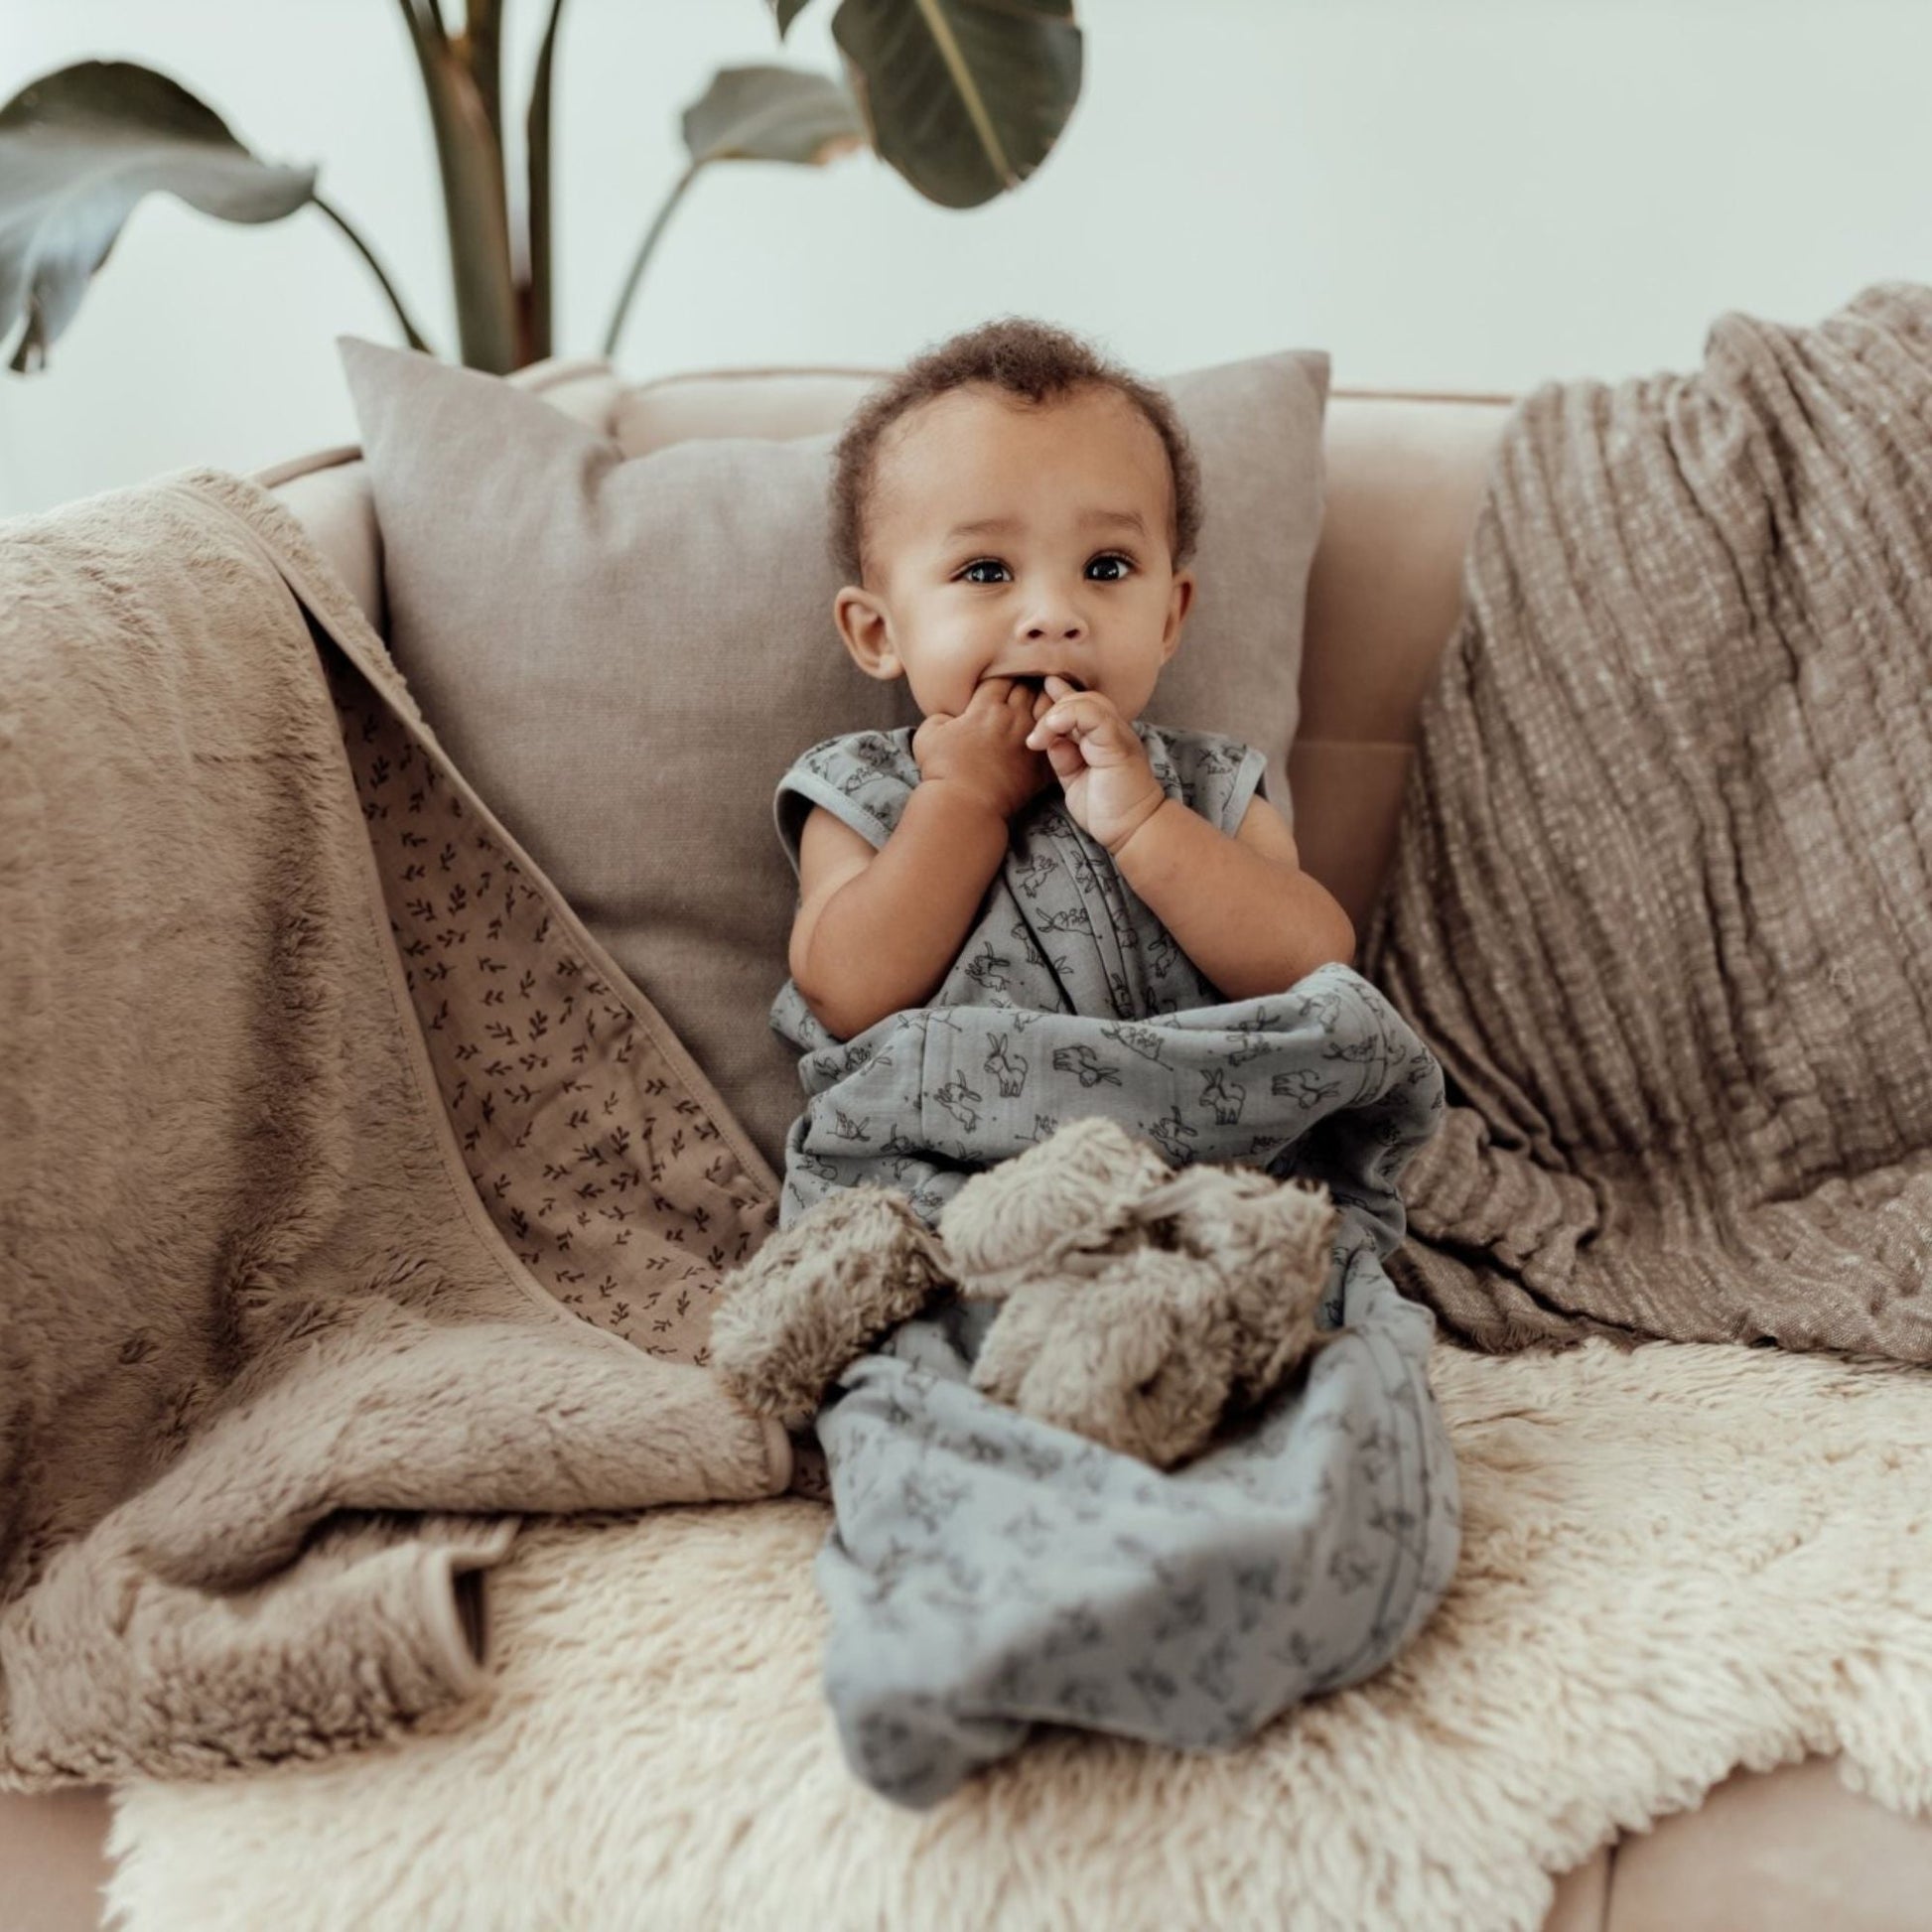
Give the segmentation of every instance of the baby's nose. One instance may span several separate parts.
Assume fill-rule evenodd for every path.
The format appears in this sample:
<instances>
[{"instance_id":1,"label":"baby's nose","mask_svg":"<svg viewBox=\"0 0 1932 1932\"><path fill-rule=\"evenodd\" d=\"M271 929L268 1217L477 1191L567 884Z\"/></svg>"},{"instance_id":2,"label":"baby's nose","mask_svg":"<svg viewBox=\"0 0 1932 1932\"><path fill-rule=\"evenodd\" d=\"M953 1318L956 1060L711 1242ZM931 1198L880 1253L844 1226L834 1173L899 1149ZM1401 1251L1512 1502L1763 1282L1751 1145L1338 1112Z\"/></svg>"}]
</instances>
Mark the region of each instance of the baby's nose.
<instances>
[{"instance_id":1,"label":"baby's nose","mask_svg":"<svg viewBox=\"0 0 1932 1932\"><path fill-rule=\"evenodd\" d=\"M1030 640L1040 641L1050 637L1065 641L1076 639L1085 633L1085 623L1075 613L1040 613L1034 616L1026 625L1025 634Z\"/></svg>"}]
</instances>

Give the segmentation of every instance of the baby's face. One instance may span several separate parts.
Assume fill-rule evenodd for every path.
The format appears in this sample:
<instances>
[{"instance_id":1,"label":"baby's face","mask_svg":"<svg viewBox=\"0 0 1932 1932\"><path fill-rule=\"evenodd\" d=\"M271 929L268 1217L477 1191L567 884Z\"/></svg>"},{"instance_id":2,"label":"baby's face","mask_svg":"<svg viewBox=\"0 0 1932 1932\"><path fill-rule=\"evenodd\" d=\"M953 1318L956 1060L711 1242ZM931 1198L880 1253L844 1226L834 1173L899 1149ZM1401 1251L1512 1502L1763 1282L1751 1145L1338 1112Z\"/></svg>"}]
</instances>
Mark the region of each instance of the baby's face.
<instances>
[{"instance_id":1,"label":"baby's face","mask_svg":"<svg viewBox=\"0 0 1932 1932\"><path fill-rule=\"evenodd\" d=\"M962 713L987 677L1018 675L1037 683L1050 671L1106 696L1129 721L1139 716L1178 638L1194 586L1190 573L1174 571L1170 550L1172 484L1165 448L1151 423L1118 391L1093 385L1036 408L985 384L972 384L917 406L891 426L877 451L866 530L867 583L840 591L836 616L856 662L877 678L905 675L921 713Z\"/></svg>"}]
</instances>

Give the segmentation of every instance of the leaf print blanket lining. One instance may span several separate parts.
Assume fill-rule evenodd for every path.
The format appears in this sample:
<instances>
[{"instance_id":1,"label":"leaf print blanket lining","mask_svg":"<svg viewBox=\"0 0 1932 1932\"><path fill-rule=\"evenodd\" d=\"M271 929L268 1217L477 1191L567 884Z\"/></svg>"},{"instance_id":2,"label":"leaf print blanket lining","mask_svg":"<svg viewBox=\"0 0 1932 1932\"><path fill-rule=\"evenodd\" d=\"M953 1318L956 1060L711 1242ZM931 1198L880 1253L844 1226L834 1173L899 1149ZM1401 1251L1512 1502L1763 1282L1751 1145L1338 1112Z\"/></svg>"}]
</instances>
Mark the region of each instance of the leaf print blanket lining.
<instances>
[{"instance_id":1,"label":"leaf print blanket lining","mask_svg":"<svg viewBox=\"0 0 1932 1932\"><path fill-rule=\"evenodd\" d=\"M838 1042L786 981L770 1023L799 1048L808 1106L787 1134L784 1226L839 1187L869 1182L902 1191L929 1226L970 1173L1026 1150L1069 1119L1103 1112L1161 1147L1169 1161L1237 1164L1324 1184L1340 1212L1323 1299L1322 1325L1348 1330L1201 1456L1168 1472L1023 1416L972 1389L968 1372L996 1305L946 1305L906 1321L846 1370L815 1422L837 1517L815 1570L831 1617L824 1678L848 1765L883 1795L915 1808L936 1803L1046 1720L1195 1748L1240 1742L1293 1703L1374 1676L1416 1635L1450 1584L1460 1539L1455 1464L1427 1376L1434 1317L1396 1292L1381 1265L1405 1233L1398 1175L1441 1118L1439 1065L1379 991L1344 964L1324 965L1277 995L1225 1002L1049 788L1013 821L1007 855L935 999ZM774 820L795 870L804 806L817 803L883 845L919 780L908 729L854 734L810 748L778 783ZM1229 738L1135 723L1167 792L1232 834L1261 780L1261 755Z\"/></svg>"},{"instance_id":2,"label":"leaf print blanket lining","mask_svg":"<svg viewBox=\"0 0 1932 1932\"><path fill-rule=\"evenodd\" d=\"M739 1412L703 1364L713 1290L775 1224L777 1181L683 1047L449 762L347 588L283 504L249 480L198 468L0 529L0 1782L16 1788L214 1774L364 1745L480 1696L489 1684L483 1575L511 1549L522 1515L772 1495L790 1480L784 1432Z\"/></svg>"}]
</instances>

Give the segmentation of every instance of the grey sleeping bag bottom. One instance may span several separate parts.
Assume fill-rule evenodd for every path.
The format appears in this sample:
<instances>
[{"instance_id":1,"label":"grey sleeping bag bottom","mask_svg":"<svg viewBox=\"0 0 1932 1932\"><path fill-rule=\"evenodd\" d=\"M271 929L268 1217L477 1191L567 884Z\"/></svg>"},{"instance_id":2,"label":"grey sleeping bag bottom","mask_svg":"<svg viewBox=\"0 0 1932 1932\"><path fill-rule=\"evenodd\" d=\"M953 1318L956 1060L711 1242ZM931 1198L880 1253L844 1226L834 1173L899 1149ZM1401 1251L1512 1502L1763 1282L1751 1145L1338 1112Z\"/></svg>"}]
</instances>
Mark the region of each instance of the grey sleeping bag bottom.
<instances>
[{"instance_id":1,"label":"grey sleeping bag bottom","mask_svg":"<svg viewBox=\"0 0 1932 1932\"><path fill-rule=\"evenodd\" d=\"M1451 1449L1426 1375L1435 1315L1397 1293L1381 1265L1406 1228L1394 1175L1434 1129L1443 1104L1440 1066L1373 986L1335 964L1281 994L1121 1025L1076 1015L930 1008L896 1015L850 1044L844 1073L793 1127L794 1178L821 1186L832 1148L858 1120L898 1122L892 1173L929 1223L970 1173L1032 1145L1050 1088L976 1108L969 1129L954 1110L928 1115L923 1097L958 1091L988 1051L986 1033L1019 1034L1032 1069L1113 1067L1121 1077L1086 1085L1066 1071L1049 1120L1102 1111L1151 1138L1178 1122L1180 1158L1240 1164L1325 1182L1340 1211L1321 1321L1348 1329L1192 1463L1169 1472L1024 1416L972 1389L967 1372L998 1305L950 1302L904 1323L844 1373L814 1425L828 1464L837 1522L816 1562L831 1619L824 1683L852 1770L889 1799L923 1808L1020 1743L1035 1721L1066 1723L1192 1748L1234 1745L1295 1702L1368 1678L1405 1647L1449 1587L1459 1550L1459 1497ZM1224 1104L1234 1087L1272 1099L1249 1109Z\"/></svg>"},{"instance_id":2,"label":"grey sleeping bag bottom","mask_svg":"<svg viewBox=\"0 0 1932 1932\"><path fill-rule=\"evenodd\" d=\"M1035 1720L1077 1725L1190 1749L1235 1745L1295 1702L1371 1677L1407 1646L1449 1588L1459 1547L1455 1466L1425 1373L1434 1315L1397 1295L1366 1243L1345 1268L1341 1291L1349 1338L1327 1348L1247 1425L1197 1461L1168 1473L991 1403L963 1380L976 1338L959 1319L915 1318L854 1367L816 1427L832 1473L837 1524L816 1560L817 1582L831 1612L824 1684L850 1768L886 1797L916 1808L942 1800L970 1773L1016 1749ZM981 1329L987 1305L967 1305Z\"/></svg>"},{"instance_id":3,"label":"grey sleeping bag bottom","mask_svg":"<svg viewBox=\"0 0 1932 1932\"><path fill-rule=\"evenodd\" d=\"M899 1189L928 1226L971 1173L1034 1147L1070 1119L1102 1113L1159 1146L1171 1164L1218 1162L1325 1183L1340 1212L1321 1320L1348 1328L1193 1463L1167 1472L992 1402L965 1379L995 1306L949 1304L904 1323L845 1372L816 1421L837 1513L815 1573L831 1614L824 1682L852 1770L890 1799L925 1807L1019 1744L1036 1720L1089 1726L1182 1747L1233 1745L1300 1699L1366 1679L1401 1651L1448 1589L1459 1552L1459 1494L1451 1449L1425 1374L1436 1317L1395 1291L1382 1266L1407 1231L1397 1177L1443 1115L1443 1069L1379 990L1346 965L1324 965L1281 993L1227 1003L1050 790L1013 820L1007 856L933 1000L839 1041L786 981L770 1024L798 1049L807 1104L788 1134L781 1226L860 1181ZM803 812L816 804L883 846L920 779L908 727L815 745L778 783L773 820L795 868ZM1170 794L1233 838L1264 781L1262 754L1234 739L1135 722L1156 776Z\"/></svg>"}]
</instances>

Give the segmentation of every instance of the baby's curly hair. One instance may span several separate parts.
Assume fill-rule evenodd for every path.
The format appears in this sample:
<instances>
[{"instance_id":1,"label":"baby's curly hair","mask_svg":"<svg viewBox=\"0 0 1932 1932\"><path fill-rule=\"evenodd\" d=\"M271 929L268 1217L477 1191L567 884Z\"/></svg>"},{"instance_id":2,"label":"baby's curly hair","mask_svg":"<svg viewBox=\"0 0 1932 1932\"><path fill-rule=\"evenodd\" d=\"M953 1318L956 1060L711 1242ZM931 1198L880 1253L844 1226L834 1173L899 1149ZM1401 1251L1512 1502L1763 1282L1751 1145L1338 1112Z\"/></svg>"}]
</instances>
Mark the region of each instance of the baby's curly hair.
<instances>
[{"instance_id":1,"label":"baby's curly hair","mask_svg":"<svg viewBox=\"0 0 1932 1932\"><path fill-rule=\"evenodd\" d=\"M1036 406L1089 384L1112 388L1131 400L1160 436L1168 456L1173 487L1172 555L1177 568L1192 556L1202 516L1199 468L1188 439L1169 396L1066 331L1027 318L1005 317L954 336L914 359L860 403L836 446L830 493L830 549L846 583L863 582L864 530L878 446L887 428L913 407L965 384L983 381Z\"/></svg>"}]
</instances>

